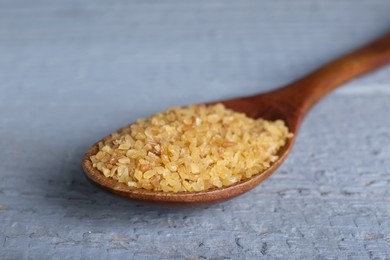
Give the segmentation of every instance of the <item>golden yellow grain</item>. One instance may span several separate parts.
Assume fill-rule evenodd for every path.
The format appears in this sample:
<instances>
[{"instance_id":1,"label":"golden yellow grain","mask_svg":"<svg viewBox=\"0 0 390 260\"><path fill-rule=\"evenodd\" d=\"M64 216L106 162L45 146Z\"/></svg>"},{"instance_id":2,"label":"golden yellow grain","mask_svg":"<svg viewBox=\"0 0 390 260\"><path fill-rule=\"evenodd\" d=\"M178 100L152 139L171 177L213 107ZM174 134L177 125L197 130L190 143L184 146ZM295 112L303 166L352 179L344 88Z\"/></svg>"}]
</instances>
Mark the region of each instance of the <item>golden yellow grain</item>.
<instances>
[{"instance_id":1,"label":"golden yellow grain","mask_svg":"<svg viewBox=\"0 0 390 260\"><path fill-rule=\"evenodd\" d=\"M140 119L119 133L113 133L108 141L99 144L99 152L90 158L94 166L106 176L126 184L130 187L167 192L195 192L232 185L260 173L268 168L278 159L277 152L292 135L288 130L283 121L279 120L273 122L262 119L252 119L243 114L227 109L221 103L212 106L196 105L185 107L175 107L163 112L158 113L147 119Z\"/></svg>"}]
</instances>

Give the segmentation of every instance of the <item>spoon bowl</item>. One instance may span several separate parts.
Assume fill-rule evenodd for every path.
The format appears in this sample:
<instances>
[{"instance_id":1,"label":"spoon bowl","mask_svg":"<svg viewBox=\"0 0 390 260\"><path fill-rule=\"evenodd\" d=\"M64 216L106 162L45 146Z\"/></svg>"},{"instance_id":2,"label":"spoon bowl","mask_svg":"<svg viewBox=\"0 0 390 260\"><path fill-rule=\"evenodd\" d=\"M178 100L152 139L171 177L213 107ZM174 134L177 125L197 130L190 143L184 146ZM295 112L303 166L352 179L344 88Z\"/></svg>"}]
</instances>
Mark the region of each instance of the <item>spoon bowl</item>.
<instances>
[{"instance_id":1,"label":"spoon bowl","mask_svg":"<svg viewBox=\"0 0 390 260\"><path fill-rule=\"evenodd\" d=\"M329 63L306 76L286 86L267 93L251 96L215 102L208 104L221 103L227 108L243 113L252 118L263 118L269 120L281 119L285 122L290 132L294 134L278 152L279 159L266 170L248 179L243 180L231 186L206 190L199 192L183 192L175 193L149 190L130 187L111 178L105 177L100 171L93 167L90 157L98 152L98 143L111 139L110 135L95 143L86 153L82 161L82 165L87 177L101 187L113 193L129 199L164 204L201 204L212 203L229 199L251 190L277 170L291 151L301 123L305 115L316 102L343 83L363 74L383 66L390 62L390 34L389 34L363 47ZM117 131L121 132L124 128Z\"/></svg>"},{"instance_id":2,"label":"spoon bowl","mask_svg":"<svg viewBox=\"0 0 390 260\"><path fill-rule=\"evenodd\" d=\"M231 186L211 189L199 192L184 192L174 193L148 190L130 187L111 178L105 177L100 171L93 167L90 157L99 151L98 143L107 141L111 138L111 134L96 143L88 150L83 159L82 164L87 177L92 181L110 192L130 199L163 204L206 204L226 200L239 195L255 187L260 183L271 175L283 162L292 148L295 139L295 135L286 141L286 145L278 151L278 155L279 159L273 163L271 167L264 171L248 179L243 180ZM246 108L250 107L251 99L245 98L218 102L235 111L245 113ZM275 111L266 115L268 117L260 116L263 118L273 120L277 118L282 119L286 122L289 129L293 129L293 121L287 121L288 117L280 117ZM258 118L260 114L246 114L254 118ZM117 131L119 133L127 126Z\"/></svg>"}]
</instances>

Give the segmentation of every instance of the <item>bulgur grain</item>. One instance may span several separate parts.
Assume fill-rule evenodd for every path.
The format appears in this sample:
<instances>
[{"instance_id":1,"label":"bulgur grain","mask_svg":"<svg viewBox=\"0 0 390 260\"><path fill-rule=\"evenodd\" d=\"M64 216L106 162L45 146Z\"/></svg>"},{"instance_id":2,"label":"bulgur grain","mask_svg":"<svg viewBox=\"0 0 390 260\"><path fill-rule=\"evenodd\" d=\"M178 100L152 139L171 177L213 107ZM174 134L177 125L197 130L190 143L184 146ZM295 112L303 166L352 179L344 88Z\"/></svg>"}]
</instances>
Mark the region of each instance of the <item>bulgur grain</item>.
<instances>
[{"instance_id":1,"label":"bulgur grain","mask_svg":"<svg viewBox=\"0 0 390 260\"><path fill-rule=\"evenodd\" d=\"M119 133L113 133L110 139L103 143L99 143L99 152L90 158L94 166L106 176L126 184L130 187L167 192L196 192L231 185L261 172L270 167L272 163L278 159L277 151L286 144L286 139L292 137L283 121L279 120L273 122L262 119L252 119L243 114L227 109L220 103L212 106L194 105L186 107L175 107L163 112L158 113L147 119L140 119Z\"/></svg>"}]
</instances>

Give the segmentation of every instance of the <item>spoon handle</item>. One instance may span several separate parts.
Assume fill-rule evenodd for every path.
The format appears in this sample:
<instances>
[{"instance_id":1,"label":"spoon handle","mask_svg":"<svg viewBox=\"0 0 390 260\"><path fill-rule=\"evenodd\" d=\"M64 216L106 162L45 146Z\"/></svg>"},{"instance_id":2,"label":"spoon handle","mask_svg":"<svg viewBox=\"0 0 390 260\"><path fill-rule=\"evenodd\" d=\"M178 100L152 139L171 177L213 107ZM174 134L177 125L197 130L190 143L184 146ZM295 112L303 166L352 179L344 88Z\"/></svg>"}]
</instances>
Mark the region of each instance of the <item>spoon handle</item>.
<instances>
[{"instance_id":1,"label":"spoon handle","mask_svg":"<svg viewBox=\"0 0 390 260\"><path fill-rule=\"evenodd\" d=\"M303 115L318 101L340 85L363 74L371 71L390 63L390 33L364 46L333 61L314 71L308 75L276 91L285 96L289 96L289 105L295 108Z\"/></svg>"}]
</instances>

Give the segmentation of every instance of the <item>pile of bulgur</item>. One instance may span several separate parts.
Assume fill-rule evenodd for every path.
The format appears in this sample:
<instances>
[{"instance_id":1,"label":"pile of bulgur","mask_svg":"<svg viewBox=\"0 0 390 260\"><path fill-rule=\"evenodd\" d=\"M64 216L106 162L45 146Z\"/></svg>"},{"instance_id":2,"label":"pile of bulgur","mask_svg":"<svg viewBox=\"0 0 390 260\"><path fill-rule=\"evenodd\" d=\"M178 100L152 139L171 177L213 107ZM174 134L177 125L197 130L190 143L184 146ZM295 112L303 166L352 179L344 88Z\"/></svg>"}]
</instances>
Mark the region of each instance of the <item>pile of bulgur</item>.
<instances>
[{"instance_id":1,"label":"pile of bulgur","mask_svg":"<svg viewBox=\"0 0 390 260\"><path fill-rule=\"evenodd\" d=\"M272 163L278 159L277 153L279 149L285 145L287 139L293 135L289 132L283 121L279 120L273 122L260 119L252 119L243 114L227 109L220 103L212 106L194 105L186 107L175 107L163 112L158 113L147 119L140 119L124 129L119 133L113 133L107 141L99 143L99 152L90 158L94 166L106 176L126 184L131 187L166 192L196 192L231 185L261 172L270 167Z\"/></svg>"}]
</instances>

